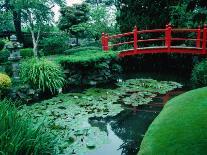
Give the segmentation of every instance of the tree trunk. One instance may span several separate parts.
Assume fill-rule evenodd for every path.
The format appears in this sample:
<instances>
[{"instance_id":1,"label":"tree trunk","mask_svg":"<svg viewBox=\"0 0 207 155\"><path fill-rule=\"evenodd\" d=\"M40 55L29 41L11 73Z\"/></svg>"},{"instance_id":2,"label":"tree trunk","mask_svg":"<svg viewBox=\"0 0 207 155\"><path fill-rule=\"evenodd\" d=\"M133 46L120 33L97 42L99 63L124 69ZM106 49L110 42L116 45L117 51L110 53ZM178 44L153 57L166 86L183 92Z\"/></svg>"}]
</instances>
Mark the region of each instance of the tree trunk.
<instances>
[{"instance_id":1,"label":"tree trunk","mask_svg":"<svg viewBox=\"0 0 207 155\"><path fill-rule=\"evenodd\" d=\"M19 42L22 43L23 43L24 40L23 35L21 29L21 11L13 11L13 20L16 32L17 37Z\"/></svg>"},{"instance_id":2,"label":"tree trunk","mask_svg":"<svg viewBox=\"0 0 207 155\"><path fill-rule=\"evenodd\" d=\"M34 57L37 57L38 55L37 47L37 43L35 37L35 35L33 30L31 30L32 39L33 45L33 51Z\"/></svg>"},{"instance_id":3,"label":"tree trunk","mask_svg":"<svg viewBox=\"0 0 207 155\"><path fill-rule=\"evenodd\" d=\"M79 41L77 36L76 39L76 45L79 45Z\"/></svg>"}]
</instances>

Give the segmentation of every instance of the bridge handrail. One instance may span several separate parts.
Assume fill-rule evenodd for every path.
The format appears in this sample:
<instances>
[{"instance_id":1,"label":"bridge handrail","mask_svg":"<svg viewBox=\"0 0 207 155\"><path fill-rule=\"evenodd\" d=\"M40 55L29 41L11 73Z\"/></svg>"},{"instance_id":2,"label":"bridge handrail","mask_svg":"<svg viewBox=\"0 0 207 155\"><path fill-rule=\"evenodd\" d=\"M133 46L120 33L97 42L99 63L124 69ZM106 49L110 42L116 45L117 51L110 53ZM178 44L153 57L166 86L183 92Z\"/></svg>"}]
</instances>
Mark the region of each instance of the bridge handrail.
<instances>
[{"instance_id":1,"label":"bridge handrail","mask_svg":"<svg viewBox=\"0 0 207 155\"><path fill-rule=\"evenodd\" d=\"M172 41L195 41L196 43L196 48L202 48L202 52L205 53L206 51L207 29L205 24L203 29L202 30L199 26L198 29L173 29L170 24L165 26L167 27L164 29L143 30L138 31L138 28L135 26L133 31L131 32L109 36L107 34L103 33L102 34L102 46L104 51L108 51L110 47L111 48L115 46L118 46L128 44L134 44L134 50L137 50L138 48L138 43L143 42L144 42L165 41L165 45L168 49L170 51ZM143 34L146 33L164 33L164 37L163 38L159 38L143 39L138 39L139 34ZM177 38L179 37L174 38L172 37L172 33L195 33L197 34L196 38ZM110 45L109 44L110 39L115 39L123 37L127 37L125 36L131 36L133 37L133 41L122 42ZM202 42L202 46L201 44Z\"/></svg>"}]
</instances>

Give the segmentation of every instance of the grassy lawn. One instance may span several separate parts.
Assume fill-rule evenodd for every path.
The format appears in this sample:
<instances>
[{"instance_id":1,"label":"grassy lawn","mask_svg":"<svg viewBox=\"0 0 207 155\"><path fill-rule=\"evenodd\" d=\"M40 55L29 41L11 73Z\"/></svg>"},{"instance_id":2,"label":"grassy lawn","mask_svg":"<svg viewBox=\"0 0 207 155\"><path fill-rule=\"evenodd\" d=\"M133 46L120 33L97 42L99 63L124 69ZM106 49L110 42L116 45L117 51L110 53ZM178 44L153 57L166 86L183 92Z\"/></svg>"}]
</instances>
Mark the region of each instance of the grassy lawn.
<instances>
[{"instance_id":1,"label":"grassy lawn","mask_svg":"<svg viewBox=\"0 0 207 155\"><path fill-rule=\"evenodd\" d=\"M160 114L151 125L148 130L143 140L139 154L140 155L178 155L176 154L183 155L205 155L207 151L207 131L206 133L207 127L207 87L205 87L185 93L169 101Z\"/></svg>"}]
</instances>

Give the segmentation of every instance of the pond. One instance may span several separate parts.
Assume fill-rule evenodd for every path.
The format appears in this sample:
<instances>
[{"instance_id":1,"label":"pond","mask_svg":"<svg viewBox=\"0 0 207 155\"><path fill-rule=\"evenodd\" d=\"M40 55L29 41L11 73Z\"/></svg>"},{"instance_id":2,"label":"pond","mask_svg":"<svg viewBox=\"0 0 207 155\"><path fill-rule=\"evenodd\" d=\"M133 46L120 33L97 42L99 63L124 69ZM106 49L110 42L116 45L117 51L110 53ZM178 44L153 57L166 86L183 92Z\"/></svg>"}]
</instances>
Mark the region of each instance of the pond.
<instances>
[{"instance_id":1,"label":"pond","mask_svg":"<svg viewBox=\"0 0 207 155\"><path fill-rule=\"evenodd\" d=\"M117 83L115 87L107 88L90 88L78 93L71 93L61 94L54 98L37 103L30 106L26 106L20 111L23 113L28 113L31 117L34 125L40 124L44 124L47 131L53 134L56 141L56 154L93 155L136 155L144 135L148 127L162 109L163 105L170 97L177 93L170 93L174 90L181 90L182 85L176 82L166 81L160 81L149 79L129 79ZM178 91L178 94L183 92Z\"/></svg>"}]
</instances>

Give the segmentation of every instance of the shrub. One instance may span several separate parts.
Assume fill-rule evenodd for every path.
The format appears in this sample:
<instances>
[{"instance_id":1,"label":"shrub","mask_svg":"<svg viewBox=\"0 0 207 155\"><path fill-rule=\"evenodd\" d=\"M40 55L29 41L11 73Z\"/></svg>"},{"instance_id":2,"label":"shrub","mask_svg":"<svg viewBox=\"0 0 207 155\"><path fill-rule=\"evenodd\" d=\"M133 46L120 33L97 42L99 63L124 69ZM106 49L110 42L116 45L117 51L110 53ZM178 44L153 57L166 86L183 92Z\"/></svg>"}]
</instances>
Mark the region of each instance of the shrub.
<instances>
[{"instance_id":1,"label":"shrub","mask_svg":"<svg viewBox=\"0 0 207 155\"><path fill-rule=\"evenodd\" d=\"M9 58L10 52L6 49L4 49L0 51L0 63L7 62L8 60L8 56Z\"/></svg>"},{"instance_id":2,"label":"shrub","mask_svg":"<svg viewBox=\"0 0 207 155\"><path fill-rule=\"evenodd\" d=\"M31 48L24 48L26 49L21 49L20 52L20 56L21 54L22 58L26 58L34 56L33 55L33 49Z\"/></svg>"},{"instance_id":3,"label":"shrub","mask_svg":"<svg viewBox=\"0 0 207 155\"><path fill-rule=\"evenodd\" d=\"M10 87L11 85L11 80L9 76L5 74L1 73L0 74L0 90L6 89Z\"/></svg>"},{"instance_id":4,"label":"shrub","mask_svg":"<svg viewBox=\"0 0 207 155\"><path fill-rule=\"evenodd\" d=\"M17 109L11 101L5 100L1 101L0 102L0 150L1 154L5 154L6 155L10 154L19 155L27 155L31 154L35 155L42 154L52 154L53 152L54 144L52 140L53 137L45 132L43 127L39 126L35 127L30 124L31 120L25 115L21 115L19 114Z\"/></svg>"},{"instance_id":5,"label":"shrub","mask_svg":"<svg viewBox=\"0 0 207 155\"><path fill-rule=\"evenodd\" d=\"M50 36L47 38L43 38L40 44L41 44L42 50L43 48L44 55L50 55L59 54L63 54L64 51L68 48L67 43L68 37L64 35L57 35L55 36Z\"/></svg>"},{"instance_id":6,"label":"shrub","mask_svg":"<svg viewBox=\"0 0 207 155\"><path fill-rule=\"evenodd\" d=\"M153 122L148 129L147 133L146 133L141 145L139 155L199 155L205 155L207 151L207 131L206 133L207 127L206 123L207 121L207 87L194 90L178 96L169 101L159 115Z\"/></svg>"},{"instance_id":7,"label":"shrub","mask_svg":"<svg viewBox=\"0 0 207 155\"><path fill-rule=\"evenodd\" d=\"M77 52L85 51L92 50L101 51L101 48L93 46L89 46L91 47L78 47L69 49L63 52L67 55Z\"/></svg>"},{"instance_id":8,"label":"shrub","mask_svg":"<svg viewBox=\"0 0 207 155\"><path fill-rule=\"evenodd\" d=\"M205 60L195 65L192 72L192 78L191 76L192 83L194 87L198 87L207 86L207 60Z\"/></svg>"},{"instance_id":9,"label":"shrub","mask_svg":"<svg viewBox=\"0 0 207 155\"><path fill-rule=\"evenodd\" d=\"M5 44L6 43L2 40L0 40L0 51L4 48Z\"/></svg>"},{"instance_id":10,"label":"shrub","mask_svg":"<svg viewBox=\"0 0 207 155\"><path fill-rule=\"evenodd\" d=\"M28 84L32 87L36 89L40 89L44 92L48 90L53 93L64 86L64 74L62 69L61 66L55 63L44 58L39 58L41 59L35 58L30 58L32 59L28 59L22 62L20 66L20 75L23 82Z\"/></svg>"}]
</instances>

